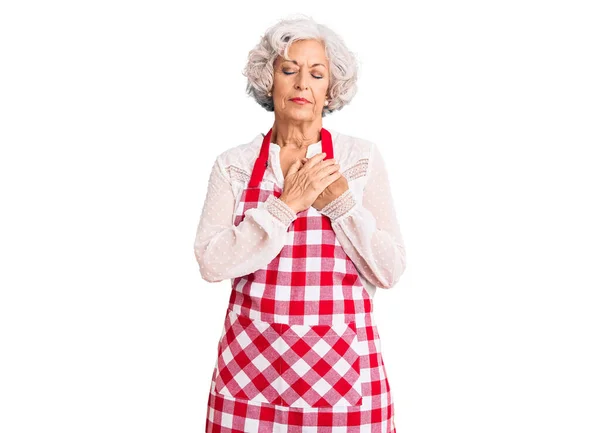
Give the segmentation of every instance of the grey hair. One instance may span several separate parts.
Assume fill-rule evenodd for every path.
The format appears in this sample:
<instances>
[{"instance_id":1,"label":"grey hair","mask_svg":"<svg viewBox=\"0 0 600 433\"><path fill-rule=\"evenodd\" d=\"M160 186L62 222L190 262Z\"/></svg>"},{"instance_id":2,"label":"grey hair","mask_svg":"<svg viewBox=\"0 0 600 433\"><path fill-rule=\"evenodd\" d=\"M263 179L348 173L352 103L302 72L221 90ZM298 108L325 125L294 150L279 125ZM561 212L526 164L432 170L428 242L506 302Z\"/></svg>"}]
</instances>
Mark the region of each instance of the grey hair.
<instances>
[{"instance_id":1,"label":"grey hair","mask_svg":"<svg viewBox=\"0 0 600 433\"><path fill-rule=\"evenodd\" d=\"M341 37L326 26L316 22L310 17L303 16L299 18L283 19L273 26L261 37L260 42L248 53L248 61L242 74L248 78L246 92L268 111L274 111L274 105L273 98L268 95L273 85L274 63L278 56L288 59L288 47L297 40L317 40L323 42L329 62L330 77L328 91L329 101L328 105L323 106L322 117L347 105L357 92L358 63L356 55L349 51Z\"/></svg>"}]
</instances>

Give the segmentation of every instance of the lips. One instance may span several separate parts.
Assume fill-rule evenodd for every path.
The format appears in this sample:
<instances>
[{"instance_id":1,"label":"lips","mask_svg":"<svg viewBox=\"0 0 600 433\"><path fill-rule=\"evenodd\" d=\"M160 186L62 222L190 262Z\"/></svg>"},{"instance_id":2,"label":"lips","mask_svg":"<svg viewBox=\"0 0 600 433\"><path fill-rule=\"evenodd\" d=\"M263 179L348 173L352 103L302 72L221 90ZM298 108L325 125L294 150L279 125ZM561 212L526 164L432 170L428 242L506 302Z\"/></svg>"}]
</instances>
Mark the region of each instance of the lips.
<instances>
[{"instance_id":1,"label":"lips","mask_svg":"<svg viewBox=\"0 0 600 433\"><path fill-rule=\"evenodd\" d=\"M310 103L310 101L309 101L304 98L291 98L290 100L295 102L299 102Z\"/></svg>"}]
</instances>

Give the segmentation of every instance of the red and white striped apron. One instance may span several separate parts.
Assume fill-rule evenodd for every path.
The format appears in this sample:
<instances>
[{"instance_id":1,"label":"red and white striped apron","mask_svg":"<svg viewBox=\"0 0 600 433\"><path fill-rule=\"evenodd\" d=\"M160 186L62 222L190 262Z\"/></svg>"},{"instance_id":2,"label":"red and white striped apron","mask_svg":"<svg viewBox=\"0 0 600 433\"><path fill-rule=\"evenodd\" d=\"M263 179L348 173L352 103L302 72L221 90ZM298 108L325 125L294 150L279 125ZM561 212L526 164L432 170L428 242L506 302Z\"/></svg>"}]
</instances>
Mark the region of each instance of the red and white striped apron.
<instances>
[{"instance_id":1,"label":"red and white striped apron","mask_svg":"<svg viewBox=\"0 0 600 433\"><path fill-rule=\"evenodd\" d=\"M357 270L337 239L329 219L311 206L298 214L288 229L285 244L279 254L264 268L232 280L232 289L210 389L206 423L206 433L363 433L367 432L388 433L395 432L393 403L382 357L379 336L373 315L373 301L359 279ZM262 180L268 161L271 129L265 137L251 177L236 210L235 226L242 222L246 210L254 208L271 194L280 197L282 190L274 182ZM328 159L334 157L330 132L321 128L322 150Z\"/></svg>"}]
</instances>

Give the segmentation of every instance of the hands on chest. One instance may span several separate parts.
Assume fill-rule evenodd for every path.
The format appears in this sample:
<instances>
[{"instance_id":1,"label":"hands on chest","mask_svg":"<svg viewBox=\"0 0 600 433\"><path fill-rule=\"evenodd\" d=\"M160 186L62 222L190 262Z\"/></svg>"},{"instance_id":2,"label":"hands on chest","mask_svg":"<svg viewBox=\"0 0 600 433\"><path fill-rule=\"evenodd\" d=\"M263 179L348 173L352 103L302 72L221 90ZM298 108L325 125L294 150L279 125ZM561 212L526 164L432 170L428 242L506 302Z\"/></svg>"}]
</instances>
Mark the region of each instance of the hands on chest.
<instances>
[{"instance_id":1,"label":"hands on chest","mask_svg":"<svg viewBox=\"0 0 600 433\"><path fill-rule=\"evenodd\" d=\"M340 167L334 159L324 160L326 153L319 153L310 158L297 158L290 166L285 175L284 188L279 198L289 206L297 213L305 210L312 206L319 210L338 197L349 188L346 178L339 171Z\"/></svg>"}]
</instances>

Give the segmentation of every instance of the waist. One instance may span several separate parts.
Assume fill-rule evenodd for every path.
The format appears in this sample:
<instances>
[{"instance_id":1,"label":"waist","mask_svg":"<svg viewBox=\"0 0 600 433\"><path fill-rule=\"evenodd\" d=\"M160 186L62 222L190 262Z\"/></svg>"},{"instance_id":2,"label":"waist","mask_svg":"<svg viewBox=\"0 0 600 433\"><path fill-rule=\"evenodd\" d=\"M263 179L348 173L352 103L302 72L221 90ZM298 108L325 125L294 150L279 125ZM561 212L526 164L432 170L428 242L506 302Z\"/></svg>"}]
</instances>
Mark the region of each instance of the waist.
<instances>
[{"instance_id":1,"label":"waist","mask_svg":"<svg viewBox=\"0 0 600 433\"><path fill-rule=\"evenodd\" d=\"M233 304L229 303L227 310L227 315L232 313L238 316L245 317L255 322L271 325L291 326L295 325L312 326L346 326L350 324L354 324L358 327L370 326L374 324L374 319L372 315L372 311L346 311L328 314L323 312L315 312L309 311L302 314L291 314L273 313L263 310L251 308L238 304Z\"/></svg>"}]
</instances>

